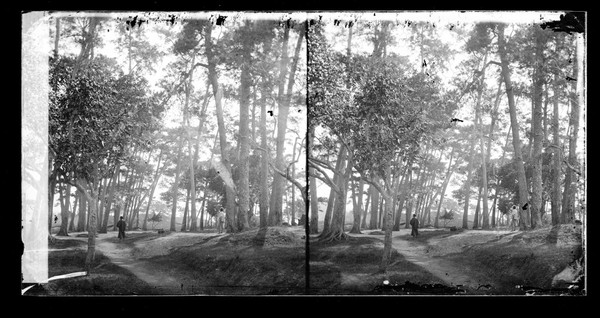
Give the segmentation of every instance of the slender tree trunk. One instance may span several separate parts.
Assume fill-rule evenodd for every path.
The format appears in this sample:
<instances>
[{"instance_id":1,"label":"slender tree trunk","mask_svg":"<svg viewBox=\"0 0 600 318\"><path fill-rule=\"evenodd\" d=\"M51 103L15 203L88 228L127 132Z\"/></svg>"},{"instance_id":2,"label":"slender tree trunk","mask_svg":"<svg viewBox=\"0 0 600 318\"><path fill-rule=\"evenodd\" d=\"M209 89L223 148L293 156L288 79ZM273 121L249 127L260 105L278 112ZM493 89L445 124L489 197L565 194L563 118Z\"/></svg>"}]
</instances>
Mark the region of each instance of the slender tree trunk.
<instances>
[{"instance_id":1,"label":"slender tree trunk","mask_svg":"<svg viewBox=\"0 0 600 318\"><path fill-rule=\"evenodd\" d=\"M472 224L472 229L478 229L479 227L479 215L481 211L482 190L482 188L483 188L480 184L478 192L478 196L475 214L474 217L473 226Z\"/></svg>"},{"instance_id":2,"label":"slender tree trunk","mask_svg":"<svg viewBox=\"0 0 600 318\"><path fill-rule=\"evenodd\" d=\"M190 195L190 191L191 190L187 189L186 200L183 217L181 229L181 232L183 232L187 231L188 215L189 207Z\"/></svg>"},{"instance_id":3,"label":"slender tree trunk","mask_svg":"<svg viewBox=\"0 0 600 318\"><path fill-rule=\"evenodd\" d=\"M457 159L453 167L452 162L454 154L454 148L452 148L450 158L448 163L448 167L444 181L441 188L440 197L437 208L436 217L434 221L434 227L438 229L439 222L438 222L442 204L443 200L445 196L445 192L447 188L451 175L452 175L455 168L457 165L458 161Z\"/></svg>"},{"instance_id":4,"label":"slender tree trunk","mask_svg":"<svg viewBox=\"0 0 600 318\"><path fill-rule=\"evenodd\" d=\"M361 178L359 182L358 188L357 201L357 205L353 212L353 226L350 232L350 233L361 234L360 228L363 200L363 196L364 180Z\"/></svg>"},{"instance_id":5,"label":"slender tree trunk","mask_svg":"<svg viewBox=\"0 0 600 318\"><path fill-rule=\"evenodd\" d=\"M76 191L75 199L73 205L73 211L70 212L70 219L69 223L68 232L74 232L75 230L74 222L76 213L76 211L78 204L79 197Z\"/></svg>"},{"instance_id":6,"label":"slender tree trunk","mask_svg":"<svg viewBox=\"0 0 600 318\"><path fill-rule=\"evenodd\" d=\"M151 184L150 192L147 205L143 224L142 228L145 232L147 229L147 223L149 212L150 207L152 203L152 200L154 196L154 192L159 180L160 176L160 166L162 158L163 151L162 147L161 149L158 158L157 166L152 185Z\"/></svg>"},{"instance_id":7,"label":"slender tree trunk","mask_svg":"<svg viewBox=\"0 0 600 318\"><path fill-rule=\"evenodd\" d=\"M491 116L491 120L489 136L487 145L486 150L487 148L487 153L486 164L490 162L491 152L491 145L494 133L496 119L498 115L498 110L500 102L500 98L502 94L501 87L502 89L502 79L500 78L498 82L498 89L496 94L496 98L492 112ZM492 207L491 227L494 228L496 227L496 209L495 202L496 204L495 198Z\"/></svg>"},{"instance_id":8,"label":"slender tree trunk","mask_svg":"<svg viewBox=\"0 0 600 318\"><path fill-rule=\"evenodd\" d=\"M543 88L545 79L544 68L545 60L543 55L543 51L547 41L541 29L535 31L535 66L533 83L534 94L533 98L534 102L534 107L532 115L532 122L533 128L532 132L533 138L533 146L531 159L533 168L532 175L531 214L531 228L534 229L541 224L541 209L543 189L542 178L542 149L544 138L542 127L542 120L543 114L542 110Z\"/></svg>"},{"instance_id":9,"label":"slender tree trunk","mask_svg":"<svg viewBox=\"0 0 600 318\"><path fill-rule=\"evenodd\" d=\"M57 58L59 53L59 49L60 31L60 18L58 17L54 17L56 21L55 27L54 52L54 57Z\"/></svg>"},{"instance_id":10,"label":"slender tree trunk","mask_svg":"<svg viewBox=\"0 0 600 318\"><path fill-rule=\"evenodd\" d=\"M119 174L120 167L117 165L113 168L115 169L113 173L112 180L113 178L110 188L105 208L104 216L102 222L101 229L100 227L99 233L107 233L107 229L110 212L114 196L115 186L118 182Z\"/></svg>"},{"instance_id":11,"label":"slender tree trunk","mask_svg":"<svg viewBox=\"0 0 600 318\"><path fill-rule=\"evenodd\" d=\"M71 191L71 187L68 183L65 187L64 196L61 190L61 202L62 200L61 209L61 225L57 236L68 236L68 225L69 217L70 203Z\"/></svg>"},{"instance_id":12,"label":"slender tree trunk","mask_svg":"<svg viewBox=\"0 0 600 318\"><path fill-rule=\"evenodd\" d=\"M218 171L224 181L226 193L226 231L230 233L235 232L235 200L236 194L234 189L233 180L230 179L231 173L229 150L226 138L226 132L223 114L223 107L221 103L222 95L218 80L218 74L216 70L217 65L214 46L211 35L212 33L212 24L208 23L205 29L205 48L208 64L209 77L215 98L215 102L218 128L221 152L221 162L223 171Z\"/></svg>"},{"instance_id":13,"label":"slender tree trunk","mask_svg":"<svg viewBox=\"0 0 600 318\"><path fill-rule=\"evenodd\" d=\"M404 204L404 202L406 198L406 185L405 187L407 177L408 169L408 168L410 164L409 162L404 168L401 179L398 185L398 191L400 196L397 201L397 213L396 213L394 222L393 231L400 231L401 216Z\"/></svg>"},{"instance_id":14,"label":"slender tree trunk","mask_svg":"<svg viewBox=\"0 0 600 318\"><path fill-rule=\"evenodd\" d=\"M559 75L555 75L553 89L553 120L552 124L553 136L552 182L551 211L552 226L560 225L560 188L561 184L560 180L561 172L561 148L559 130L559 94L558 81Z\"/></svg>"},{"instance_id":15,"label":"slender tree trunk","mask_svg":"<svg viewBox=\"0 0 600 318\"><path fill-rule=\"evenodd\" d=\"M330 224L333 210L335 204L336 196L335 189L331 188L328 202L324 218L324 222L323 229L322 233L329 232L330 228ZM336 171L342 171L341 167L343 162L343 159L346 153L346 148L341 143L340 148L336 162ZM333 177L333 181L336 185L340 176L339 172L335 172Z\"/></svg>"},{"instance_id":16,"label":"slender tree trunk","mask_svg":"<svg viewBox=\"0 0 600 318\"><path fill-rule=\"evenodd\" d=\"M239 207L238 216L240 231L249 230L248 213L250 202L249 173L249 157L250 147L249 114L250 92L250 87L252 79L250 74L252 46L254 45L251 37L246 37L242 42L242 57L243 61L241 67L240 90L240 101L239 105L240 115L239 127L240 143L239 176L239 187L238 191L239 199ZM245 28L253 31L254 27L247 19L245 23Z\"/></svg>"},{"instance_id":17,"label":"slender tree trunk","mask_svg":"<svg viewBox=\"0 0 600 318\"><path fill-rule=\"evenodd\" d=\"M287 117L289 110L285 103L285 86L288 69L288 44L290 28L284 25L284 32L281 46L282 50L282 54L280 62L279 74L278 99L278 105L279 107L277 121L276 156L276 167L283 171L282 162L283 158L285 135L287 124ZM283 176L274 173L273 179L272 190L270 201L268 221L268 225L281 225L282 191L284 180Z\"/></svg>"},{"instance_id":18,"label":"slender tree trunk","mask_svg":"<svg viewBox=\"0 0 600 318\"><path fill-rule=\"evenodd\" d=\"M80 197L79 202L80 202L78 218L77 227L77 232L81 232L85 231L86 217L87 200L83 192L78 189L79 195Z\"/></svg>"},{"instance_id":19,"label":"slender tree trunk","mask_svg":"<svg viewBox=\"0 0 600 318\"><path fill-rule=\"evenodd\" d=\"M290 190L291 192L291 225L294 226L297 224L295 218L295 189L293 185L292 186ZM292 156L292 160L295 160L296 156L296 149L298 138L295 138L294 143ZM295 178L296 174L295 169L295 163L292 163L292 178Z\"/></svg>"},{"instance_id":20,"label":"slender tree trunk","mask_svg":"<svg viewBox=\"0 0 600 318\"><path fill-rule=\"evenodd\" d=\"M575 221L575 198L577 190L577 181L573 169L579 167L576 150L578 137L579 125L580 108L583 101L583 36L582 34L576 34L576 51L574 73L576 80L574 85L575 89L571 92L570 97L572 106L569 121L570 130L569 137L569 149L567 160L568 163L565 175L565 182L562 201L561 224L572 223Z\"/></svg>"},{"instance_id":21,"label":"slender tree trunk","mask_svg":"<svg viewBox=\"0 0 600 318\"><path fill-rule=\"evenodd\" d=\"M500 56L502 68L502 75L504 79L506 91L508 98L509 109L512 129L514 153L514 161L518 176L519 198L519 206L522 207L528 202L528 194L527 183L521 149L521 142L519 134L519 125L517 119L517 113L512 84L510 76L509 62L506 51L506 44L504 34L505 25L501 23L498 26L498 49ZM529 209L526 210L520 209L520 230L526 230L530 224L529 215Z\"/></svg>"},{"instance_id":22,"label":"slender tree trunk","mask_svg":"<svg viewBox=\"0 0 600 318\"><path fill-rule=\"evenodd\" d=\"M377 228L378 215L379 207L378 209L379 201L379 197L380 193L379 192L374 186L370 187L371 195L370 193L371 201L371 210L370 208L371 214L369 228L371 230L373 230ZM373 174L373 181L374 183L378 183L380 178L376 175L378 174Z\"/></svg>"},{"instance_id":23,"label":"slender tree trunk","mask_svg":"<svg viewBox=\"0 0 600 318\"><path fill-rule=\"evenodd\" d=\"M361 229L366 229L367 225L366 223L368 211L369 210L371 195L370 187L369 186L369 190L367 193L367 199L363 210L363 214L361 220Z\"/></svg>"},{"instance_id":24,"label":"slender tree trunk","mask_svg":"<svg viewBox=\"0 0 600 318\"><path fill-rule=\"evenodd\" d=\"M393 207L391 197L393 194L392 189L387 189L387 193L382 193L384 197L385 201L385 215L384 228L383 230L385 234L384 239L384 249L383 253L382 262L379 269L384 271L390 262L392 255L392 225ZM384 178L388 180L387 184L391 184L391 164L386 167L385 172Z\"/></svg>"},{"instance_id":25,"label":"slender tree trunk","mask_svg":"<svg viewBox=\"0 0 600 318\"><path fill-rule=\"evenodd\" d=\"M260 129L261 139L261 147L265 150L261 153L259 186L260 185L259 211L260 219L260 229L266 229L268 224L269 195L268 186L268 171L269 151L267 145L267 135L266 118L267 114L266 109L266 98L269 91L270 91L267 78L262 78L261 103ZM311 188L314 188L314 182L311 183ZM267 55L270 50L265 49ZM313 224L311 223L311 233L312 229ZM314 223L315 231L317 226ZM315 190L315 197L316 195L316 188ZM314 198L314 199L316 203L316 198Z\"/></svg>"}]
</instances>

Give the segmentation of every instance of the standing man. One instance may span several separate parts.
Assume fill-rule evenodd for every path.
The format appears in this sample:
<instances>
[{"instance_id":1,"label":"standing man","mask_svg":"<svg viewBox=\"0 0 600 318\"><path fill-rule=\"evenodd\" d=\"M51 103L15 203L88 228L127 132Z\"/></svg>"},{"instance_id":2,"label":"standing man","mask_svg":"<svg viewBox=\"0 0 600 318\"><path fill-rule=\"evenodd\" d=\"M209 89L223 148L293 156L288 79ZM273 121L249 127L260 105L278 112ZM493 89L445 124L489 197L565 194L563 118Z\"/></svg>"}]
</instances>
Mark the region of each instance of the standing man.
<instances>
[{"instance_id":1,"label":"standing man","mask_svg":"<svg viewBox=\"0 0 600 318\"><path fill-rule=\"evenodd\" d=\"M419 222L417 218L416 219L416 214L413 214L413 218L410 220L410 224L412 227L411 236L415 237L415 239L418 235L418 230Z\"/></svg>"},{"instance_id":2,"label":"standing man","mask_svg":"<svg viewBox=\"0 0 600 318\"><path fill-rule=\"evenodd\" d=\"M218 233L222 233L224 229L225 217L225 213L223 208L222 206L216 216L217 221L217 225Z\"/></svg>"},{"instance_id":3,"label":"standing man","mask_svg":"<svg viewBox=\"0 0 600 318\"><path fill-rule=\"evenodd\" d=\"M120 216L120 219L117 224L117 227L119 231L118 236L119 240L123 239L123 240L125 239L125 235L126 223L123 219L123 216Z\"/></svg>"}]
</instances>

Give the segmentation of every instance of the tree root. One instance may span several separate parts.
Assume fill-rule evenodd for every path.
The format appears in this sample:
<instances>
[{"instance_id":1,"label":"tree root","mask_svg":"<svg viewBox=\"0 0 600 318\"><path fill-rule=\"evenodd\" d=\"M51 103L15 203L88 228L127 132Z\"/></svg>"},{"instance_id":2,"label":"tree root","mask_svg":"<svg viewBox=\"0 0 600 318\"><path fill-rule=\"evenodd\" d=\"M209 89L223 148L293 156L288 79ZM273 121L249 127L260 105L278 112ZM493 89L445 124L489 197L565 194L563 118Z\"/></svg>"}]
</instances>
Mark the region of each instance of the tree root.
<instances>
[{"instance_id":1,"label":"tree root","mask_svg":"<svg viewBox=\"0 0 600 318\"><path fill-rule=\"evenodd\" d=\"M327 243L337 241L345 241L350 239L351 238L349 235L342 231L333 231L326 233L322 233L319 237L318 241L321 242Z\"/></svg>"}]
</instances>

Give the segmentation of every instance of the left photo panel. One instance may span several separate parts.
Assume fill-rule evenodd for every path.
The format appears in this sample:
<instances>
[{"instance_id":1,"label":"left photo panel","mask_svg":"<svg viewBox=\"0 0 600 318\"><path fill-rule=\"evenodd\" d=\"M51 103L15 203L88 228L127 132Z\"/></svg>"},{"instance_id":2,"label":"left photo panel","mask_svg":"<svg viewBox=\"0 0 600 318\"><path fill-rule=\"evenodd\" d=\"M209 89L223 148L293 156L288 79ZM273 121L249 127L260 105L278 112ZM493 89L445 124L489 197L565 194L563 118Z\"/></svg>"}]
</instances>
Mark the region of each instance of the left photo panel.
<instances>
[{"instance_id":1,"label":"left photo panel","mask_svg":"<svg viewBox=\"0 0 600 318\"><path fill-rule=\"evenodd\" d=\"M22 15L22 106L21 110L22 186L22 294L26 296L133 295L301 295L307 293L307 149L307 76L306 13L190 12L66 12L28 12Z\"/></svg>"}]
</instances>

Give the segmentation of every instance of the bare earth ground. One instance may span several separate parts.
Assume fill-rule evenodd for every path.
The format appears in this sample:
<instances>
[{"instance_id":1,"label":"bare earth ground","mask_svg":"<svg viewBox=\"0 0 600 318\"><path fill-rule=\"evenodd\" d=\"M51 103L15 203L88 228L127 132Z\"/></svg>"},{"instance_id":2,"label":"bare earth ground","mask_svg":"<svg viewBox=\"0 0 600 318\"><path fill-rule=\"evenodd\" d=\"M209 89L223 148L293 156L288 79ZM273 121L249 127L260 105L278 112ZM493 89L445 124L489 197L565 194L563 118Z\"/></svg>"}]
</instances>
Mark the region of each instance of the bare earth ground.
<instances>
[{"instance_id":1,"label":"bare earth ground","mask_svg":"<svg viewBox=\"0 0 600 318\"><path fill-rule=\"evenodd\" d=\"M212 230L192 233L170 232L162 234L152 231L130 231L123 243L118 240L115 232L97 235L97 255L103 260L88 278L65 279L77 282L77 289L68 289L62 294L101 294L240 295L268 294L287 295L313 294L317 295L422 294L482 294L505 295L526 294L525 286L539 294L555 293L555 288L565 281L573 280L573 274L578 272L574 261L581 258L582 253L580 227L566 226L523 232L470 230L451 232L447 229L421 229L419 238L412 238L408 229L393 232L393 249L392 262L385 273L379 271L384 236L381 231L364 231L360 234L350 234L350 240L331 243L320 243L315 235L310 236L308 287L306 273L305 229L299 226L269 228L267 232L256 229L234 235L218 234ZM75 271L80 264L69 264L68 253L77 252L84 256L87 240L86 233L71 233L69 237L57 237L59 244L51 246L50 253L61 253L58 265L66 273ZM103 287L101 277L120 270L120 280L129 275L128 283L119 288ZM56 286L36 293L53 294Z\"/></svg>"}]
</instances>

